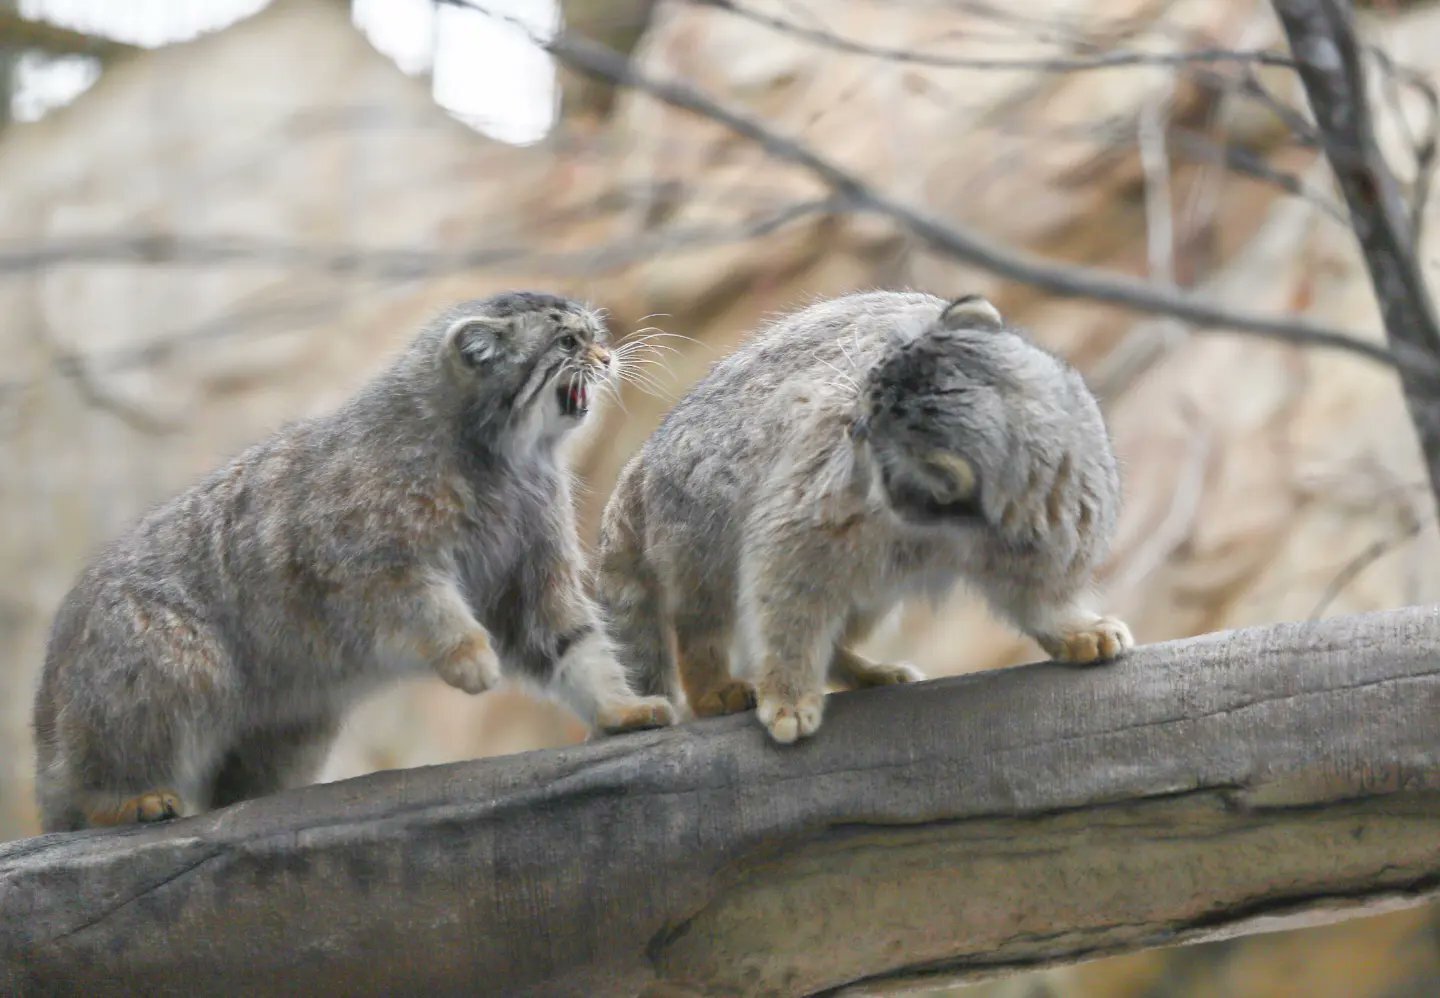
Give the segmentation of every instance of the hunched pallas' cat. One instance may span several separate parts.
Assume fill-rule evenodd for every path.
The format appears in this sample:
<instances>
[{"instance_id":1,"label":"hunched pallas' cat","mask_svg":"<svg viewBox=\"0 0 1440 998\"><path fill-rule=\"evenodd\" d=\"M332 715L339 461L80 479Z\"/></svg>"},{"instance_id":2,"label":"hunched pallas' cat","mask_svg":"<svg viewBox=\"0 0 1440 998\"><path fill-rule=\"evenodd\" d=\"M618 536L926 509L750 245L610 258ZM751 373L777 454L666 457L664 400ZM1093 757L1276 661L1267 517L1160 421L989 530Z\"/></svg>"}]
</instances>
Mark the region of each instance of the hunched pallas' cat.
<instances>
[{"instance_id":1,"label":"hunched pallas' cat","mask_svg":"<svg viewBox=\"0 0 1440 998\"><path fill-rule=\"evenodd\" d=\"M912 666L869 662L852 649L897 602L914 594L937 598L963 579L1056 659L1085 662L1114 658L1134 643L1124 623L1091 609L1089 585L1113 535L1121 494L1116 464L1098 406L1076 371L1005 324L990 302L972 295L950 303L928 294L881 291L823 301L774 322L724 360L678 403L623 471L603 517L598 588L616 645L639 690L674 697L675 671L694 714L711 715L755 707L773 738L787 743L814 732L821 724L826 680L854 688L922 679Z\"/></svg>"},{"instance_id":2,"label":"hunched pallas' cat","mask_svg":"<svg viewBox=\"0 0 1440 998\"><path fill-rule=\"evenodd\" d=\"M574 523L568 472L556 454L558 440L585 419L593 392L616 373L600 317L574 300L520 291L458 305L435 318L394 364L333 413L290 425L147 516L98 555L66 598L55 619L34 713L38 755L37 787L45 830L154 820L216 807L313 780L347 707L377 686L402 675L432 672L462 690L477 694L507 677L542 688L600 730L614 731L673 722L670 701L633 694L584 588L585 572Z\"/></svg>"}]
</instances>

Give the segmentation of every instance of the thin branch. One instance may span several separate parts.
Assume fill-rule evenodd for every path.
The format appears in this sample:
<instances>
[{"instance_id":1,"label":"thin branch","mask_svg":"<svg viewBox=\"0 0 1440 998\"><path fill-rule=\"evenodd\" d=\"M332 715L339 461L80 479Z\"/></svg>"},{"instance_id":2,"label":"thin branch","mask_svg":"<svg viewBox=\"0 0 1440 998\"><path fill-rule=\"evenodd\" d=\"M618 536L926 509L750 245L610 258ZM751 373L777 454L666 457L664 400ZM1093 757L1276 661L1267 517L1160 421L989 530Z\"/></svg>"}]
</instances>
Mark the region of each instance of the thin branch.
<instances>
[{"instance_id":1,"label":"thin branch","mask_svg":"<svg viewBox=\"0 0 1440 998\"><path fill-rule=\"evenodd\" d=\"M1421 245L1425 209L1428 202L1437 152L1437 142L1440 138L1440 96L1429 79L1415 70L1398 65L1379 46L1372 46L1370 50L1384 74L1393 114L1410 144L1415 160L1415 177L1411 199L1411 217L1412 243L1417 247ZM1421 97L1426 107L1426 124L1421 134L1417 135L1412 131L1400 101L1399 85L1402 81Z\"/></svg>"},{"instance_id":2,"label":"thin branch","mask_svg":"<svg viewBox=\"0 0 1440 998\"><path fill-rule=\"evenodd\" d=\"M731 0L690 0L694 4L723 11L780 32L840 51L898 62L939 68L1066 73L1132 66L1168 66L1199 63L1239 63L1255 65L1293 66L1292 60L1283 54L1265 50L1237 50L1218 48L1173 52L1110 51L1091 56L1041 59L1025 58L980 58L949 56L868 44L804 25L744 6ZM461 0L440 0L457 6L470 6Z\"/></svg>"},{"instance_id":3,"label":"thin branch","mask_svg":"<svg viewBox=\"0 0 1440 998\"><path fill-rule=\"evenodd\" d=\"M105 58L142 51L139 47L63 27L46 21L23 17L18 12L0 7L0 46L16 49L31 48L58 55L87 55Z\"/></svg>"},{"instance_id":4,"label":"thin branch","mask_svg":"<svg viewBox=\"0 0 1440 998\"><path fill-rule=\"evenodd\" d=\"M1312 122L1269 88L1253 69L1246 67L1239 83L1239 92L1260 104L1282 121L1293 137L1302 144L1316 148L1322 143Z\"/></svg>"},{"instance_id":5,"label":"thin branch","mask_svg":"<svg viewBox=\"0 0 1440 998\"><path fill-rule=\"evenodd\" d=\"M166 435L178 429L177 423L157 415L140 405L124 398L102 383L80 354L68 353L55 357L55 368L61 375L72 383L81 399L91 409L109 414L133 429L148 436Z\"/></svg>"},{"instance_id":6,"label":"thin branch","mask_svg":"<svg viewBox=\"0 0 1440 998\"><path fill-rule=\"evenodd\" d=\"M1175 223L1171 185L1171 168L1167 145L1167 134L1170 114L1169 105L1174 86L1172 85L1143 103L1137 121L1136 138L1144 179L1145 213L1146 218L1148 277L1152 282L1169 287L1176 286L1175 243Z\"/></svg>"},{"instance_id":7,"label":"thin branch","mask_svg":"<svg viewBox=\"0 0 1440 998\"><path fill-rule=\"evenodd\" d=\"M1277 169L1250 148L1232 142L1218 142L1198 132L1183 128L1174 128L1169 137L1174 150L1190 161L1221 163L1232 172L1259 182L1269 184L1293 196L1306 200L1331 219L1348 225L1348 219L1343 208L1329 197L1304 185L1298 175Z\"/></svg>"},{"instance_id":8,"label":"thin branch","mask_svg":"<svg viewBox=\"0 0 1440 998\"><path fill-rule=\"evenodd\" d=\"M549 39L532 35L532 40L566 66L637 89L676 108L700 115L754 142L771 155L807 169L850 205L891 218L937 252L1058 296L1085 298L1149 313L1173 316L1202 327L1218 327L1293 344L1349 351L1393 368L1412 369L1416 378L1438 379L1427 354L1414 355L1310 323L1237 312L1178 291L1156 288L1148 283L1084 267L1060 265L1011 248L998 246L973 231L943 222L929 213L884 194L817 153L751 117L728 108L688 84L673 80L659 80L637 71L627 58L587 40L561 31ZM468 0L436 0L442 3L461 6L525 27Z\"/></svg>"},{"instance_id":9,"label":"thin branch","mask_svg":"<svg viewBox=\"0 0 1440 998\"><path fill-rule=\"evenodd\" d=\"M0 275L23 273L77 263L142 263L188 266L249 265L315 269L340 274L358 274L379 279L407 279L515 262L558 270L613 269L665 250L743 240L765 235L805 216L837 211L844 206L831 198L818 198L779 207L773 212L742 225L697 227L648 236L643 235L576 252L546 253L525 245L476 247L448 252L405 248L363 248L341 245L309 245L244 237L175 235L160 233L90 236L51 240L41 244L15 242L0 245Z\"/></svg>"},{"instance_id":10,"label":"thin branch","mask_svg":"<svg viewBox=\"0 0 1440 998\"><path fill-rule=\"evenodd\" d=\"M574 252L545 254L523 248L445 253L404 250L376 251L314 247L238 239L137 236L76 240L0 254L0 272L29 269L61 262L146 262L184 265L304 263L319 269L343 273L359 272L378 280L408 280L420 275L467 270L486 264L516 262L550 272L596 274L615 270L665 253L745 241L771 234L807 217L824 217L844 207L831 198L823 198L788 204L739 226L709 226L642 234ZM325 298L298 304L291 302L261 302L144 343L84 356L65 354L57 357L54 367L63 377L76 378L86 372L84 365L97 365L112 370L157 363L182 346L236 336L260 324L282 320L291 324L324 314L329 307ZM30 384L26 379L0 381L0 401Z\"/></svg>"},{"instance_id":11,"label":"thin branch","mask_svg":"<svg viewBox=\"0 0 1440 998\"><path fill-rule=\"evenodd\" d=\"M1320 619L1332 603L1368 568L1392 551L1402 546L1421 532L1422 524L1417 519L1408 524L1400 533L1374 541L1353 558L1347 562L1330 582L1307 619L1312 622Z\"/></svg>"},{"instance_id":12,"label":"thin branch","mask_svg":"<svg viewBox=\"0 0 1440 998\"><path fill-rule=\"evenodd\" d=\"M1392 351L1424 359L1432 372L1440 370L1440 328L1416 253L1415 231L1398 185L1376 142L1366 88L1366 80L1349 5L1338 0L1275 0L1275 7L1286 32L1333 171L1350 210L1351 222L1367 267ZM1433 379L1407 366L1401 371L1402 383L1434 494L1440 502L1440 406Z\"/></svg>"}]
</instances>

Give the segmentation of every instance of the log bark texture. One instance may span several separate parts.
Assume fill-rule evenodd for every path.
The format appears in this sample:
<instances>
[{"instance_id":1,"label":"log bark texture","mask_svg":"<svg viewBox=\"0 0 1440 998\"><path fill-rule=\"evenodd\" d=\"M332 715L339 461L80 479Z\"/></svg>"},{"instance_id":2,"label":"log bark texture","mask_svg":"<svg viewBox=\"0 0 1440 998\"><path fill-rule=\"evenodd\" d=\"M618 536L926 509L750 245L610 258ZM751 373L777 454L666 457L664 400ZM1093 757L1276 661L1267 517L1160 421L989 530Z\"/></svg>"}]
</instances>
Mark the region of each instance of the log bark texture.
<instances>
[{"instance_id":1,"label":"log bark texture","mask_svg":"<svg viewBox=\"0 0 1440 998\"><path fill-rule=\"evenodd\" d=\"M1304 624L1283 624L1143 647L1114 665L1088 669L1045 664L832 697L822 732L796 747L774 746L748 714L551 751L373 776L299 790L162 826L43 837L0 845L0 993L711 994L870 993L1333 918L1425 901L1440 895L1440 608L1417 608Z\"/></svg>"}]
</instances>

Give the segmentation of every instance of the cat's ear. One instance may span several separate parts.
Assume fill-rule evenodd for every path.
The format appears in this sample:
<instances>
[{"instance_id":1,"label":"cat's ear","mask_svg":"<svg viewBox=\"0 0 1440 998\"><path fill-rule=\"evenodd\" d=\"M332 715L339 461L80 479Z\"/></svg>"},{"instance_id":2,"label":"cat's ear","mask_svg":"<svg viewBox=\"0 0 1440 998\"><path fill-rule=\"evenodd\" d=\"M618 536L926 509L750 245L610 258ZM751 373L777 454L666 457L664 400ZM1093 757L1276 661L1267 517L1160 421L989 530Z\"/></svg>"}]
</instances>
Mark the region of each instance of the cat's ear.
<instances>
[{"instance_id":1,"label":"cat's ear","mask_svg":"<svg viewBox=\"0 0 1440 998\"><path fill-rule=\"evenodd\" d=\"M505 320L481 317L471 317L456 321L446 332L446 350L454 355L465 365L472 368L478 368L488 364L504 353L509 331L509 324Z\"/></svg>"},{"instance_id":2,"label":"cat's ear","mask_svg":"<svg viewBox=\"0 0 1440 998\"><path fill-rule=\"evenodd\" d=\"M969 294L954 300L946 308L940 318L941 325L948 329L976 329L999 330L1004 329L1004 321L995 306L982 296L975 294Z\"/></svg>"}]
</instances>

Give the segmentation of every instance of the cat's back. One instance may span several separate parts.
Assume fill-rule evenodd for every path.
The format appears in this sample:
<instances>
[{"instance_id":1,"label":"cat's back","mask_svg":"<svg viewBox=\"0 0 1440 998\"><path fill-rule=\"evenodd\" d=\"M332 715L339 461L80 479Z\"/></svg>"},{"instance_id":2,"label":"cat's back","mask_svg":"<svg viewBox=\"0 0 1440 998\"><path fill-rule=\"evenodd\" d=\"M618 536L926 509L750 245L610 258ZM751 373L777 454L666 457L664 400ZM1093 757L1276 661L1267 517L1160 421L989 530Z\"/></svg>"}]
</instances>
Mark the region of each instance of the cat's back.
<instances>
[{"instance_id":1,"label":"cat's back","mask_svg":"<svg viewBox=\"0 0 1440 998\"><path fill-rule=\"evenodd\" d=\"M234 570L236 557L255 550L261 531L260 524L273 513L282 494L275 484L282 481L302 492L308 454L322 447L312 442L313 429L301 423L285 426L265 440L251 445L199 480L152 507L93 553L57 612L52 638L61 642L96 612L107 615L144 605L168 608L199 619L212 620L220 615L227 575Z\"/></svg>"},{"instance_id":2,"label":"cat's back","mask_svg":"<svg viewBox=\"0 0 1440 998\"><path fill-rule=\"evenodd\" d=\"M817 398L830 400L834 405L848 406L869 368L889 345L922 329L945 303L939 298L919 292L871 291L820 301L769 322L720 361L672 408L645 446L646 461L663 462L666 458L725 457L770 450L792 436L796 421L814 413L813 403Z\"/></svg>"}]
</instances>

